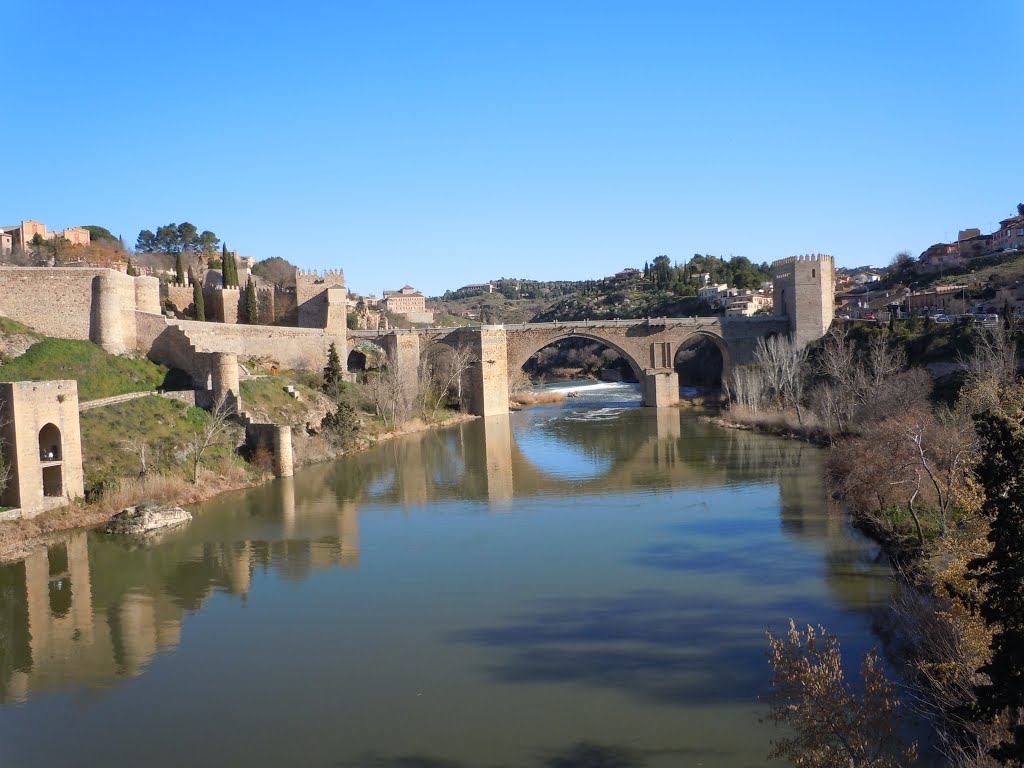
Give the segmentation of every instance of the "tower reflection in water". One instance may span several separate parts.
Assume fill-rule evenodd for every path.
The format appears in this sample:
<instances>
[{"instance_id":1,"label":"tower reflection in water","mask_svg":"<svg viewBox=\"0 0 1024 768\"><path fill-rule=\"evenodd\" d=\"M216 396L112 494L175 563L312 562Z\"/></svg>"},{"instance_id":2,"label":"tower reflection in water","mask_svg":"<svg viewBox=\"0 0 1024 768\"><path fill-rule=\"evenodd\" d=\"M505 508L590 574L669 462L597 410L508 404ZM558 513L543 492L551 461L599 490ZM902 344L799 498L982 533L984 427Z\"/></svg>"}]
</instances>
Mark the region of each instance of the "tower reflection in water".
<instances>
[{"instance_id":1,"label":"tower reflection in water","mask_svg":"<svg viewBox=\"0 0 1024 768\"><path fill-rule=\"evenodd\" d=\"M254 493L238 494L218 512L207 508L188 526L146 539L130 541L82 531L70 532L60 542L35 551L19 563L0 567L0 703L20 702L35 694L78 687L104 687L141 674L156 653L179 645L186 613L198 609L217 591L245 597L252 588L254 571L259 568L276 572L282 578L304 578L309 572L332 567L353 568L359 565L358 507L349 501L336 506L322 483L317 495L297 505L294 477L275 481L271 494L260 488L260 502L252 504Z\"/></svg>"}]
</instances>

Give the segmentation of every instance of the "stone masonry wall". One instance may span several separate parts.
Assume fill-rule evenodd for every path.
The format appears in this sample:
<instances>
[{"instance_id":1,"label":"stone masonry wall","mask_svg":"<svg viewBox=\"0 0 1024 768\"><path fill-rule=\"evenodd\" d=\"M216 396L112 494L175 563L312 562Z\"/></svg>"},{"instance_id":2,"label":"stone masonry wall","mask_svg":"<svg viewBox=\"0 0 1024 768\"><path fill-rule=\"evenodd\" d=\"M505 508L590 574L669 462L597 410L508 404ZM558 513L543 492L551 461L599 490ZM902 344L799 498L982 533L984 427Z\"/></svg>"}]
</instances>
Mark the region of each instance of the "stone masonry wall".
<instances>
[{"instance_id":1,"label":"stone masonry wall","mask_svg":"<svg viewBox=\"0 0 1024 768\"><path fill-rule=\"evenodd\" d=\"M0 315L16 320L46 335L62 338L99 341L100 335L94 310L95 299L94 282L101 276L114 293L110 296L119 308L122 340L125 348L134 348L136 344L135 310L156 313L160 311L156 292L151 289L155 283L155 277L131 277L113 270L98 268L28 268L2 267L0 271Z\"/></svg>"}]
</instances>

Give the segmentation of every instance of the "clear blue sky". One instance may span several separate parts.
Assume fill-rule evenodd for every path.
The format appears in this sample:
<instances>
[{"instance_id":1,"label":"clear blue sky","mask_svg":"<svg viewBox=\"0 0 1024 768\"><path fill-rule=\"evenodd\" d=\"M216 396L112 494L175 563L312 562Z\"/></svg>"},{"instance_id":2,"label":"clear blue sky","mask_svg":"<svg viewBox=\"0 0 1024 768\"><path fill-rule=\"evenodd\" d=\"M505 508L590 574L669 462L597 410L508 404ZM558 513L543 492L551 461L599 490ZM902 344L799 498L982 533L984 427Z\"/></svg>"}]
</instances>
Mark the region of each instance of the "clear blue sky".
<instances>
[{"instance_id":1,"label":"clear blue sky","mask_svg":"<svg viewBox=\"0 0 1024 768\"><path fill-rule=\"evenodd\" d=\"M501 275L565 280L595 277L666 254L681 262L696 252L768 260L804 252L833 252L842 266L887 262L900 249L916 253L970 225L990 230L1024 200L1024 4L1020 0L899 2L467 2L294 2L0 0L0 72L5 114L0 124L0 225L32 217L53 226L103 224L132 245L140 229L185 220L217 232L230 246L260 259L277 255L309 268L343 267L351 289L366 293L410 283L431 294Z\"/></svg>"}]
</instances>

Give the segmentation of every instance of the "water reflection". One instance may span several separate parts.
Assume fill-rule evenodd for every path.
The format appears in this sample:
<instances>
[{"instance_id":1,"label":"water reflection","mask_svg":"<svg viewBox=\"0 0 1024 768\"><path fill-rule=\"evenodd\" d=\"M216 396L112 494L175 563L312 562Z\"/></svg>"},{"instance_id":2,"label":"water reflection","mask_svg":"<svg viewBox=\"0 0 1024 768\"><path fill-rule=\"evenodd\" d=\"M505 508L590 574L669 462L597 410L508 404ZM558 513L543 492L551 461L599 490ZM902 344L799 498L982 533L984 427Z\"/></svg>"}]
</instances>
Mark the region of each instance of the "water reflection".
<instances>
[{"instance_id":1,"label":"water reflection","mask_svg":"<svg viewBox=\"0 0 1024 768\"><path fill-rule=\"evenodd\" d=\"M652 728L665 709L749 706L766 680L763 628L794 614L818 621L823 591L842 617L884 601L889 582L869 547L826 510L819 451L799 444L711 427L673 409L643 409L608 403L595 418L571 407L538 409L388 441L369 451L203 505L191 524L141 542L78 531L16 565L0 568L0 702L25 702L40 693L102 688L143 674L162 650L216 653L219 636L189 626L189 614L222 615L229 609L256 604L274 622L297 602L309 609L246 639L248 651L298 663L320 663L331 698L311 698L309 706L338 706L338 687L327 684L334 666L351 662L342 679L360 678L347 718L367 733L393 715L411 731L442 727L445 707L502 700L522 688L600 691L655 710L608 709L608 723ZM528 746L538 758L516 765L658 765L691 747L651 744L624 752L608 746L605 763L584 761L602 753L590 742L552 750L567 731ZM454 692L429 714L397 705L390 668L408 658L417 675L435 671ZM398 766L495 764L434 756L419 743L410 751L361 752L363 765ZM592 721L586 700L565 702ZM713 764L715 745L702 744L698 753ZM853 653L872 641L865 632L849 646ZM264 677L272 674L263 666L243 673ZM243 619L222 618L221 632ZM300 632L288 633L288 621L300 622ZM393 655L379 656L388 643L396 644Z\"/></svg>"}]
</instances>

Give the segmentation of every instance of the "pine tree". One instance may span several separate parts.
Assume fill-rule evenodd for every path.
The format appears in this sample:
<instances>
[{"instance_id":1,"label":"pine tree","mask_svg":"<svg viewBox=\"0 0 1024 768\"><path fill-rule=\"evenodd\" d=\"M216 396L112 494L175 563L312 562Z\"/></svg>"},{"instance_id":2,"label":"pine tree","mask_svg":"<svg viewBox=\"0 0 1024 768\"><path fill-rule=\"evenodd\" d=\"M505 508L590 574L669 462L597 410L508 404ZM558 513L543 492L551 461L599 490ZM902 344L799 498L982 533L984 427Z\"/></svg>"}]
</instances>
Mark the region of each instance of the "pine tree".
<instances>
[{"instance_id":1,"label":"pine tree","mask_svg":"<svg viewBox=\"0 0 1024 768\"><path fill-rule=\"evenodd\" d=\"M335 344L332 342L329 347L327 363L323 372L323 376L324 382L322 386L323 391L335 399L340 391L343 377L343 372L341 360Z\"/></svg>"},{"instance_id":2,"label":"pine tree","mask_svg":"<svg viewBox=\"0 0 1024 768\"><path fill-rule=\"evenodd\" d=\"M205 321L205 310L202 286L192 271L189 269L189 278L193 287L193 301L195 309L195 319L198 321Z\"/></svg>"},{"instance_id":3,"label":"pine tree","mask_svg":"<svg viewBox=\"0 0 1024 768\"><path fill-rule=\"evenodd\" d=\"M180 252L176 254L175 268L176 278L176 283L179 285L185 285L185 271L182 254ZM191 272L190 277L191 279Z\"/></svg>"},{"instance_id":4,"label":"pine tree","mask_svg":"<svg viewBox=\"0 0 1024 768\"><path fill-rule=\"evenodd\" d=\"M251 325L258 325L258 310L257 295L255 283L251 276L247 281L245 302L246 316L247 323Z\"/></svg>"},{"instance_id":5,"label":"pine tree","mask_svg":"<svg viewBox=\"0 0 1024 768\"><path fill-rule=\"evenodd\" d=\"M988 753L1003 765L1024 766L1024 470L1024 431L1021 424L998 414L988 412L975 418L983 456L976 471L985 493L983 512L992 521L987 539L993 545L990 553L969 563L971 575L985 590L985 598L980 611L989 628L993 630L990 659L980 670L990 682L976 686L977 708L981 715L991 721L1006 712L1010 730L1002 741Z\"/></svg>"}]
</instances>

